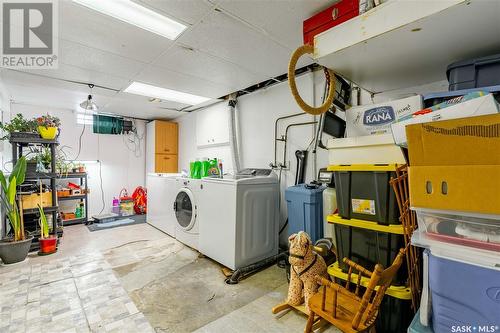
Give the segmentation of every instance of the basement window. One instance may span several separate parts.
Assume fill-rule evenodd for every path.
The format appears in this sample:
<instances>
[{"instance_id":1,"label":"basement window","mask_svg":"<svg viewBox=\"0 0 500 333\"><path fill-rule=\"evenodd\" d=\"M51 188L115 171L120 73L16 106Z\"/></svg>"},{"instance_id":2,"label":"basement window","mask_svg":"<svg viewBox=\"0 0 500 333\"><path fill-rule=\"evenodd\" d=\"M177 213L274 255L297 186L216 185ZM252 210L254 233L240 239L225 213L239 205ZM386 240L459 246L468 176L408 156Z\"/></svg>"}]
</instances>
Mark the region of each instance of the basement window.
<instances>
[{"instance_id":1,"label":"basement window","mask_svg":"<svg viewBox=\"0 0 500 333\"><path fill-rule=\"evenodd\" d=\"M89 112L76 112L76 118L77 124L82 125L93 125L93 113Z\"/></svg>"}]
</instances>

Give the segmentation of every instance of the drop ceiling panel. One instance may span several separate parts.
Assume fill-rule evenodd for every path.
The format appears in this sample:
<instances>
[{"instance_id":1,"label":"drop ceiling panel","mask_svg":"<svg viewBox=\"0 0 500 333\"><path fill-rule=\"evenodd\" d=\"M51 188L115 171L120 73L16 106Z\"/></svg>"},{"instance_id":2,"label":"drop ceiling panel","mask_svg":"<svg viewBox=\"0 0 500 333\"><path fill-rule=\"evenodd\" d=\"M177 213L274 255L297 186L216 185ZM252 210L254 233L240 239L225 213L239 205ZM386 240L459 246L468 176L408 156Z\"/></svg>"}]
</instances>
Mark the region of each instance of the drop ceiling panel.
<instances>
[{"instance_id":1,"label":"drop ceiling panel","mask_svg":"<svg viewBox=\"0 0 500 333\"><path fill-rule=\"evenodd\" d=\"M60 1L60 27L59 34L60 38L65 39L105 51L120 55L143 62L150 62L171 45L172 41L166 38L126 23L69 1Z\"/></svg>"},{"instance_id":2,"label":"drop ceiling panel","mask_svg":"<svg viewBox=\"0 0 500 333\"><path fill-rule=\"evenodd\" d=\"M87 70L113 75L119 77L128 78L138 73L145 65L144 63L98 49L64 40L60 42L60 62Z\"/></svg>"},{"instance_id":3,"label":"drop ceiling panel","mask_svg":"<svg viewBox=\"0 0 500 333\"><path fill-rule=\"evenodd\" d=\"M120 93L117 97L109 102L103 109L104 112L107 112L125 116L136 117L147 119L171 119L184 114L184 113L170 109L178 109L187 106L179 103L171 102L152 103L148 101L146 97L135 96L127 93Z\"/></svg>"},{"instance_id":4,"label":"drop ceiling panel","mask_svg":"<svg viewBox=\"0 0 500 333\"><path fill-rule=\"evenodd\" d=\"M26 72L54 79L69 80L86 83L93 83L93 84L118 90L122 89L129 85L129 80L126 78L114 76L109 74L92 71L87 69L64 64L60 62L58 70L48 69L30 70Z\"/></svg>"},{"instance_id":5,"label":"drop ceiling panel","mask_svg":"<svg viewBox=\"0 0 500 333\"><path fill-rule=\"evenodd\" d=\"M222 85L193 76L159 67L157 66L149 66L133 80L165 88L202 96L213 98L218 98L233 92L231 87Z\"/></svg>"},{"instance_id":6,"label":"drop ceiling panel","mask_svg":"<svg viewBox=\"0 0 500 333\"><path fill-rule=\"evenodd\" d=\"M276 43L262 34L255 31L251 28L235 19L223 13L214 10L213 13L192 29L179 38L179 42L224 59L240 66L246 70L262 75L263 79L285 73L287 68L288 59L290 55L290 50Z\"/></svg>"},{"instance_id":7,"label":"drop ceiling panel","mask_svg":"<svg viewBox=\"0 0 500 333\"><path fill-rule=\"evenodd\" d=\"M332 5L333 1L329 0L287 1L262 1L258 0L248 1L220 0L217 5L252 25L291 50L295 50L299 46L303 44L302 31L302 24L304 20Z\"/></svg>"},{"instance_id":8,"label":"drop ceiling panel","mask_svg":"<svg viewBox=\"0 0 500 333\"><path fill-rule=\"evenodd\" d=\"M212 5L208 1L198 0L136 0L136 2L167 16L171 18L186 24L193 24L199 21L206 13L210 11Z\"/></svg>"},{"instance_id":9,"label":"drop ceiling panel","mask_svg":"<svg viewBox=\"0 0 500 333\"><path fill-rule=\"evenodd\" d=\"M219 58L200 51L183 46L177 45L157 60L154 64L160 67L176 71L181 72L230 87L235 90L242 89L261 81L262 76L243 69L239 66Z\"/></svg>"}]
</instances>

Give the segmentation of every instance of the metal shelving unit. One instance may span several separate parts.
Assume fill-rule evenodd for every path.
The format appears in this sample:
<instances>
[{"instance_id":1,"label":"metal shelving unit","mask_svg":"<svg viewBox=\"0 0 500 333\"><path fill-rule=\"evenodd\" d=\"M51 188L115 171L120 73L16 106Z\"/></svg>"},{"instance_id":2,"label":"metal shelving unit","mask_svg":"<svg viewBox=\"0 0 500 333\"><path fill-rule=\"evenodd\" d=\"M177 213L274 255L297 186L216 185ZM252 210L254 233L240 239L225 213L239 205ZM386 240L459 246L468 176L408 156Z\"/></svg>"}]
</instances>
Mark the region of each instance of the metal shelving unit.
<instances>
[{"instance_id":1,"label":"metal shelving unit","mask_svg":"<svg viewBox=\"0 0 500 333\"><path fill-rule=\"evenodd\" d=\"M83 188L84 193L79 195L74 195L63 197L58 197L58 202L60 201L83 200L85 209L85 216L84 217L66 220L62 220L63 226L67 226L72 225L86 223L88 222L88 178L86 172L74 172L70 173L57 174L56 179L79 179L79 185Z\"/></svg>"},{"instance_id":2,"label":"metal shelving unit","mask_svg":"<svg viewBox=\"0 0 500 333\"><path fill-rule=\"evenodd\" d=\"M48 140L37 137L28 137L20 138L17 137L9 139L12 146L12 152L13 166L17 163L18 159L24 155L24 150L31 146L42 146L50 148L51 160L50 168L51 172L47 173L27 173L25 177L25 181L37 181L42 179L50 181L52 199L52 203L57 205L48 207L44 207L44 212L48 213L52 215L52 227L51 234L55 235L62 236L62 229L58 224L58 211L56 191L55 192L56 184L56 146L59 144L57 140ZM39 249L39 241L38 243L39 231L36 223L31 223L31 225L25 224L25 231L33 235L34 239L31 246L30 251L35 251ZM31 215L38 214L38 208L34 209L23 209L22 214L27 217ZM6 230L7 221L4 218L5 230Z\"/></svg>"}]
</instances>

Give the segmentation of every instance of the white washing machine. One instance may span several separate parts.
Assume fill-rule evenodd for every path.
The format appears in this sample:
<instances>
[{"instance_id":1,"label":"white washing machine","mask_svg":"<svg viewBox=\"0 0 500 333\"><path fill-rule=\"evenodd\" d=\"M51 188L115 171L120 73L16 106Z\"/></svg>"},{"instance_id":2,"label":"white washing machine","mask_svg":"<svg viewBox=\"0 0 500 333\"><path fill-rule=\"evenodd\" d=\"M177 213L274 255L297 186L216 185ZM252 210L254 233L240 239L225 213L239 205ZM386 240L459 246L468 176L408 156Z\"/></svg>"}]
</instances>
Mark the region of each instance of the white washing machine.
<instances>
[{"instance_id":1,"label":"white washing machine","mask_svg":"<svg viewBox=\"0 0 500 333\"><path fill-rule=\"evenodd\" d=\"M201 179L177 178L179 186L173 201L175 220L175 235L176 239L194 249L198 250L199 246L199 204L199 199L201 183Z\"/></svg>"},{"instance_id":2,"label":"white washing machine","mask_svg":"<svg viewBox=\"0 0 500 333\"><path fill-rule=\"evenodd\" d=\"M203 178L200 192L199 209L201 213L199 217L199 251L229 268L234 270L249 265L278 254L279 210L278 206L279 198L279 190L278 177L271 170L263 169L244 169L236 176L224 176L224 178Z\"/></svg>"},{"instance_id":3,"label":"white washing machine","mask_svg":"<svg viewBox=\"0 0 500 333\"><path fill-rule=\"evenodd\" d=\"M151 225L173 237L175 237L175 230L176 220L173 208L174 199L177 194L180 183L176 180L181 174L166 174L148 173L146 181L146 185L148 197L148 203L146 221Z\"/></svg>"}]
</instances>

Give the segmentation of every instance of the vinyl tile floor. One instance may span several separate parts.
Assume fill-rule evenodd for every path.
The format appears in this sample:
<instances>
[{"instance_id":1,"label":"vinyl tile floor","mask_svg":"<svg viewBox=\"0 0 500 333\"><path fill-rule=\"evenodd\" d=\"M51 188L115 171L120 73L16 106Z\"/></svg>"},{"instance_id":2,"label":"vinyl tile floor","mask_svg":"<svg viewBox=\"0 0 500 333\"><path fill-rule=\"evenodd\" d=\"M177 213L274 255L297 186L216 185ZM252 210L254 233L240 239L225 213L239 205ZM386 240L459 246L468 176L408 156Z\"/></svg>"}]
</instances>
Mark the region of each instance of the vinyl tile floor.
<instances>
[{"instance_id":1,"label":"vinyl tile floor","mask_svg":"<svg viewBox=\"0 0 500 333\"><path fill-rule=\"evenodd\" d=\"M8 266L0 265L0 332L127 332L136 333L159 332L303 332L307 317L292 310L276 316L271 313L271 308L285 298L287 290L285 271L274 265L233 285L225 285L220 265L147 224L140 224L105 230L90 233L86 227L81 225L67 227L58 252L52 256L41 257L31 254L25 262ZM330 326L323 332L340 332Z\"/></svg>"}]
</instances>

